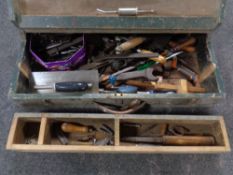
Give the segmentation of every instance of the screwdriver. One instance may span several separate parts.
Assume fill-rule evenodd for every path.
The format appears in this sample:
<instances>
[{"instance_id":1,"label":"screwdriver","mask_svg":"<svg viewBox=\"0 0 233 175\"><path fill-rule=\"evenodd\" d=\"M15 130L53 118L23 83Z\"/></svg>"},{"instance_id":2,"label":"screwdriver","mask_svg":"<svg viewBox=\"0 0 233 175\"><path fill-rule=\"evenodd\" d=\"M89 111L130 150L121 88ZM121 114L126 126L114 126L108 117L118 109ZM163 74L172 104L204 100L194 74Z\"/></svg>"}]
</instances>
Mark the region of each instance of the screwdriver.
<instances>
[{"instance_id":1,"label":"screwdriver","mask_svg":"<svg viewBox=\"0 0 233 175\"><path fill-rule=\"evenodd\" d=\"M92 83L82 82L57 82L59 83L55 83L51 85L38 85L34 86L34 89L40 90L47 89L52 89L56 92L76 92L85 91L93 86L93 84Z\"/></svg>"}]
</instances>

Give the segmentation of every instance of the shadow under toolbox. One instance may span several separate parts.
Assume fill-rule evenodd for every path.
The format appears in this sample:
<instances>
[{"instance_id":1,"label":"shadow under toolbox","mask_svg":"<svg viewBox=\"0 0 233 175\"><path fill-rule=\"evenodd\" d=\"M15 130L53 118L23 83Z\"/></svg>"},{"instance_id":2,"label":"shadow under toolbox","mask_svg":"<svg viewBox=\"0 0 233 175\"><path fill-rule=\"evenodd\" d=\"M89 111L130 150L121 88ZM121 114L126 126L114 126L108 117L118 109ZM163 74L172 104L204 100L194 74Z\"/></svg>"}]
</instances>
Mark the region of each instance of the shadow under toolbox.
<instances>
[{"instance_id":1,"label":"shadow under toolbox","mask_svg":"<svg viewBox=\"0 0 233 175\"><path fill-rule=\"evenodd\" d=\"M111 104L122 105L136 99L140 101L138 105L148 104L154 107L188 107L212 105L224 97L223 85L214 54L209 39L208 33L215 29L221 21L223 4L222 0L209 0L197 1L178 0L170 1L166 0L160 1L147 0L142 3L138 0L134 1L114 1L107 3L103 0L94 0L88 1L82 0L54 1L16 0L9 0L9 10L12 21L23 31L21 52L18 59L20 71L17 72L10 88L10 96L16 101L29 106L44 106L48 108L80 108L97 106L106 109L104 104ZM46 78L53 71L59 71L55 76L61 78ZM62 75L72 73L75 78L66 79ZM72 86L72 91L67 93L67 86ZM43 81L38 81L38 73L42 77ZM83 75L80 71L86 71L87 75ZM80 93L80 86L85 88ZM77 84L71 83L72 79Z\"/></svg>"}]
</instances>

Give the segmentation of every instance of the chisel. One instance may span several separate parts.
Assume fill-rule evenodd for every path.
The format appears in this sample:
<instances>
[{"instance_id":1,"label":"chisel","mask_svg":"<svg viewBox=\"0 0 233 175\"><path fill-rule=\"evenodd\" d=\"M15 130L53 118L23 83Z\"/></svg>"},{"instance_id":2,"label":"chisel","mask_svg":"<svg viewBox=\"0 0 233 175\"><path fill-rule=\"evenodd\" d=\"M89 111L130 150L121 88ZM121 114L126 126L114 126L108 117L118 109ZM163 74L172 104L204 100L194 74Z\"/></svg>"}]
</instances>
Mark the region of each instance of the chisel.
<instances>
[{"instance_id":1,"label":"chisel","mask_svg":"<svg viewBox=\"0 0 233 175\"><path fill-rule=\"evenodd\" d=\"M120 140L125 142L142 143L146 143L157 144L166 145L173 146L171 145L178 146L210 146L215 145L215 138L212 136L164 136L160 137L125 137Z\"/></svg>"},{"instance_id":2,"label":"chisel","mask_svg":"<svg viewBox=\"0 0 233 175\"><path fill-rule=\"evenodd\" d=\"M40 90L47 89L52 89L56 92L76 92L85 91L93 86L93 84L92 83L82 82L57 82L59 83L55 83L51 85L38 85L34 86L34 89Z\"/></svg>"}]
</instances>

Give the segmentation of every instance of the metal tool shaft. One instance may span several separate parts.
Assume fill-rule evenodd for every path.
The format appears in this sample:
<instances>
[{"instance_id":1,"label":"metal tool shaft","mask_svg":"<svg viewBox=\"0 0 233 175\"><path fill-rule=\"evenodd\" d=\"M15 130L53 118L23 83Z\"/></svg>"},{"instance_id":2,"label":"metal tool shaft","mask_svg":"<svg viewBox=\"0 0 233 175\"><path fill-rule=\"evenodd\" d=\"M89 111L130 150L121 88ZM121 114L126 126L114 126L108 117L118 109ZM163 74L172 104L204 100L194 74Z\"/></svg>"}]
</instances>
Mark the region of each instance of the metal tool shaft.
<instances>
[{"instance_id":1,"label":"metal tool shaft","mask_svg":"<svg viewBox=\"0 0 233 175\"><path fill-rule=\"evenodd\" d=\"M140 10L136 7L132 7L134 8L119 8L116 10L104 10L97 8L97 10L96 8L97 12L105 14L117 14L121 16L135 16L139 14L152 13L154 13L154 10L153 9L145 10Z\"/></svg>"}]
</instances>

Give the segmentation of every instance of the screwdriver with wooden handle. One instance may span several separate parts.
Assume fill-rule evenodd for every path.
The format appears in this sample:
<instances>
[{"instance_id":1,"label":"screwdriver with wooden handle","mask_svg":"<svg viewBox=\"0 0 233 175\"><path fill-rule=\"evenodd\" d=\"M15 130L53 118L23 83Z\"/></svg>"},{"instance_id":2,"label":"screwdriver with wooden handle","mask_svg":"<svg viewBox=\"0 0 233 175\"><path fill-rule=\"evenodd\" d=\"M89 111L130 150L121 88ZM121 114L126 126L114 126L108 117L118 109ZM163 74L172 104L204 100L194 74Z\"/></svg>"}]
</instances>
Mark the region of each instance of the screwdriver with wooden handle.
<instances>
[{"instance_id":1,"label":"screwdriver with wooden handle","mask_svg":"<svg viewBox=\"0 0 233 175\"><path fill-rule=\"evenodd\" d=\"M95 130L93 127L80 125L69 123L63 123L61 126L62 131L68 133L87 133L91 132Z\"/></svg>"},{"instance_id":2,"label":"screwdriver with wooden handle","mask_svg":"<svg viewBox=\"0 0 233 175\"><path fill-rule=\"evenodd\" d=\"M57 82L59 83L55 83L51 85L36 85L35 84L34 89L40 90L47 89L52 89L56 92L77 92L84 91L92 87L93 85L92 83L82 82Z\"/></svg>"},{"instance_id":3,"label":"screwdriver with wooden handle","mask_svg":"<svg viewBox=\"0 0 233 175\"><path fill-rule=\"evenodd\" d=\"M210 146L215 145L215 138L212 136L163 136L159 137L125 137L120 140L126 142L141 143L145 143L158 144L172 146Z\"/></svg>"},{"instance_id":4,"label":"screwdriver with wooden handle","mask_svg":"<svg viewBox=\"0 0 233 175\"><path fill-rule=\"evenodd\" d=\"M143 43L146 39L147 38L141 37L136 37L131 39L130 39L127 41L121 44L115 48L116 53L119 54L125 51L127 51L134 48L139 45Z\"/></svg>"}]
</instances>

